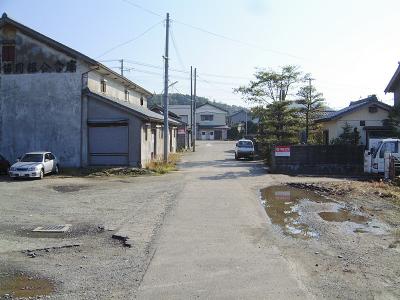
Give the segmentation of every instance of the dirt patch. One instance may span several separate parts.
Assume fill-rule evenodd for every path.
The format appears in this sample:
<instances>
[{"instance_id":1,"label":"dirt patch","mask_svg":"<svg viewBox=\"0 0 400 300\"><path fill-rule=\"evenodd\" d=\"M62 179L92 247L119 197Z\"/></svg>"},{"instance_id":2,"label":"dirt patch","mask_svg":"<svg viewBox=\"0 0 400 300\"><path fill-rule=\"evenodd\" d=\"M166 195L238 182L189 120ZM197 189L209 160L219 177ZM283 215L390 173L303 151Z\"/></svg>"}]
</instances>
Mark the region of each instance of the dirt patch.
<instances>
[{"instance_id":1,"label":"dirt patch","mask_svg":"<svg viewBox=\"0 0 400 300\"><path fill-rule=\"evenodd\" d=\"M57 186L52 186L51 188L56 191L60 193L70 193L77 192L79 191L88 189L90 187L87 185L59 185Z\"/></svg>"},{"instance_id":2,"label":"dirt patch","mask_svg":"<svg viewBox=\"0 0 400 300\"><path fill-rule=\"evenodd\" d=\"M286 191L286 195L281 193L282 199L276 198L272 201L282 201L279 204L268 204L268 194L263 194L267 213L273 223L278 224L281 229L277 236L280 248L294 268L302 271L301 278L305 285L310 288L318 299L400 299L400 200L400 191L397 186L381 182L354 181L299 183L270 188L269 198L272 192ZM291 223L301 228L305 227L314 234L310 236L303 233L299 235L287 234L288 227ZM273 215L269 205L276 208L279 218ZM291 193L289 198L287 193L288 189ZM290 238L283 238L282 234Z\"/></svg>"},{"instance_id":3,"label":"dirt patch","mask_svg":"<svg viewBox=\"0 0 400 300\"><path fill-rule=\"evenodd\" d=\"M47 296L51 294L55 291L55 284L51 281L47 279L36 277L29 276L21 273L22 274L0 274L0 299L23 298L27 298L31 299L31 297Z\"/></svg>"},{"instance_id":4,"label":"dirt patch","mask_svg":"<svg viewBox=\"0 0 400 300\"><path fill-rule=\"evenodd\" d=\"M103 168L100 167L96 168L84 168L76 169L78 168L72 169L74 168L66 169L62 169L61 173L59 177L104 177L117 176L115 177L121 176L134 177L153 174L153 172L149 170L140 168L123 167L113 168Z\"/></svg>"}]
</instances>

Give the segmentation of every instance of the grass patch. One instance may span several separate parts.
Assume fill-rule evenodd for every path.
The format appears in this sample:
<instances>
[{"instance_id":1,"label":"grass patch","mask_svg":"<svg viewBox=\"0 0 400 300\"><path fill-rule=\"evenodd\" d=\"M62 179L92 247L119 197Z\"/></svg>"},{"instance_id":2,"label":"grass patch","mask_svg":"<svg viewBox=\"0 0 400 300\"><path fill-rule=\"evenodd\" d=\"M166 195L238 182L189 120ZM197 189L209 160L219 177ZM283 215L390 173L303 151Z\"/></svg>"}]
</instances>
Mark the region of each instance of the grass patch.
<instances>
[{"instance_id":1,"label":"grass patch","mask_svg":"<svg viewBox=\"0 0 400 300\"><path fill-rule=\"evenodd\" d=\"M149 161L146 165L146 170L148 170L154 172L158 174L164 174L168 173L172 171L176 171L177 169L176 164L180 161L181 157L181 153L171 153L168 157L168 161L166 162L160 157L156 159Z\"/></svg>"}]
</instances>

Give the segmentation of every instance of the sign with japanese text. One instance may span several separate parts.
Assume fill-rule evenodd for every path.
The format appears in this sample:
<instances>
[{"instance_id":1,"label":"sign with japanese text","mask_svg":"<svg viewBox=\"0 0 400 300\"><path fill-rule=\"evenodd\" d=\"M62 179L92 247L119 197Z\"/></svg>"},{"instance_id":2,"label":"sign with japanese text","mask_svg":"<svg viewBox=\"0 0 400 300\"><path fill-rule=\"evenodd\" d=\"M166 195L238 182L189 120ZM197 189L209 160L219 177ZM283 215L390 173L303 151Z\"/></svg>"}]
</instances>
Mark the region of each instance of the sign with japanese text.
<instances>
[{"instance_id":1,"label":"sign with japanese text","mask_svg":"<svg viewBox=\"0 0 400 300\"><path fill-rule=\"evenodd\" d=\"M275 156L280 157L290 157L290 146L276 146L275 149Z\"/></svg>"}]
</instances>

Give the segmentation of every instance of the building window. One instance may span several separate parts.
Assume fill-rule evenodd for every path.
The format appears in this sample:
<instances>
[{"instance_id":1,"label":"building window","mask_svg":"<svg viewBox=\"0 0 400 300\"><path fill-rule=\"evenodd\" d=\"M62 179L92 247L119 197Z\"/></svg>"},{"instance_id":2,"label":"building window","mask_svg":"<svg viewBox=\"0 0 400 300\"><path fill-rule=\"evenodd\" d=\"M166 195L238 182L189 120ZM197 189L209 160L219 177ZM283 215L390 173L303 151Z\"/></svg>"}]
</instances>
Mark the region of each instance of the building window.
<instances>
[{"instance_id":1,"label":"building window","mask_svg":"<svg viewBox=\"0 0 400 300\"><path fill-rule=\"evenodd\" d=\"M2 61L5 62L14 62L15 60L15 46L13 45L3 45L2 48Z\"/></svg>"},{"instance_id":2,"label":"building window","mask_svg":"<svg viewBox=\"0 0 400 300\"><path fill-rule=\"evenodd\" d=\"M378 110L379 109L375 106L370 106L369 109L369 113L376 113Z\"/></svg>"},{"instance_id":3,"label":"building window","mask_svg":"<svg viewBox=\"0 0 400 300\"><path fill-rule=\"evenodd\" d=\"M126 88L125 90L125 100L128 101L129 101L129 92Z\"/></svg>"},{"instance_id":4,"label":"building window","mask_svg":"<svg viewBox=\"0 0 400 300\"><path fill-rule=\"evenodd\" d=\"M206 132L202 131L204 132L200 133L204 136L206 135Z\"/></svg>"},{"instance_id":5,"label":"building window","mask_svg":"<svg viewBox=\"0 0 400 300\"><path fill-rule=\"evenodd\" d=\"M140 105L143 106L144 104L144 99L142 96L140 99Z\"/></svg>"},{"instance_id":6,"label":"building window","mask_svg":"<svg viewBox=\"0 0 400 300\"><path fill-rule=\"evenodd\" d=\"M213 115L201 115L201 121L213 121Z\"/></svg>"},{"instance_id":7,"label":"building window","mask_svg":"<svg viewBox=\"0 0 400 300\"><path fill-rule=\"evenodd\" d=\"M361 120L360 122L360 126L365 126L365 120Z\"/></svg>"},{"instance_id":8,"label":"building window","mask_svg":"<svg viewBox=\"0 0 400 300\"><path fill-rule=\"evenodd\" d=\"M106 87L107 89L106 81L107 80L103 79L101 81L101 91L102 93L106 93Z\"/></svg>"}]
</instances>

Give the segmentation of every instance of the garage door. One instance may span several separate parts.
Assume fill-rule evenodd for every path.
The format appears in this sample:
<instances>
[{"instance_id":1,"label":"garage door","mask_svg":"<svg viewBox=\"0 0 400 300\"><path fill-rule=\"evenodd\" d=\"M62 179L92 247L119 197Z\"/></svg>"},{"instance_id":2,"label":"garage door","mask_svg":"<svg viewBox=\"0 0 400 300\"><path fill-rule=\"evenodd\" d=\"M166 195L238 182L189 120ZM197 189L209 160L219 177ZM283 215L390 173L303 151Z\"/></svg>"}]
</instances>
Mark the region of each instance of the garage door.
<instances>
[{"instance_id":1,"label":"garage door","mask_svg":"<svg viewBox=\"0 0 400 300\"><path fill-rule=\"evenodd\" d=\"M117 166L128 165L129 161L128 159L129 153L129 143L128 126L125 122L124 124L119 123L117 124L93 124L89 125L89 165L109 165Z\"/></svg>"}]
</instances>

